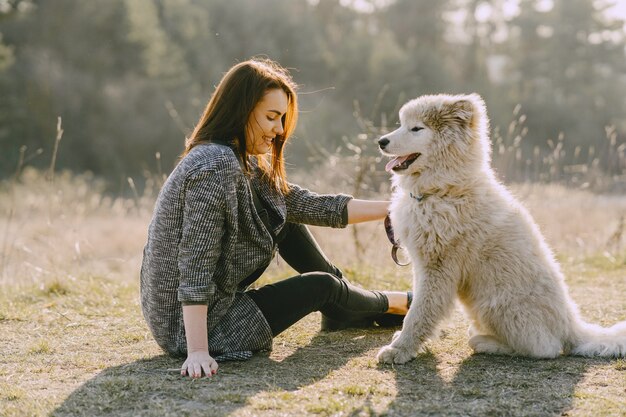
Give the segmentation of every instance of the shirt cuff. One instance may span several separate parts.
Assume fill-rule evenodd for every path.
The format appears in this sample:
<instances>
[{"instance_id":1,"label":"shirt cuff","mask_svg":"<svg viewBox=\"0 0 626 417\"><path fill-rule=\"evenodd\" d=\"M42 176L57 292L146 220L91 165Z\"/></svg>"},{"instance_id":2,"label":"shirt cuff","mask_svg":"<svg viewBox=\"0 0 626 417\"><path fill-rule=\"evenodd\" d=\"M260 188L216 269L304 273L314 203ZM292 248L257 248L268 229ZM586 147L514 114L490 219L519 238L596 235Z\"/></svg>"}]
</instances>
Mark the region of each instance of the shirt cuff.
<instances>
[{"instance_id":1,"label":"shirt cuff","mask_svg":"<svg viewBox=\"0 0 626 417\"><path fill-rule=\"evenodd\" d=\"M342 213L341 214L341 220L342 224L347 225L348 223L348 208L347 204L346 204L343 209Z\"/></svg>"},{"instance_id":2,"label":"shirt cuff","mask_svg":"<svg viewBox=\"0 0 626 417\"><path fill-rule=\"evenodd\" d=\"M210 297L215 293L215 285L205 286L189 286L181 285L178 289L178 301L185 305L199 305L203 304L208 305Z\"/></svg>"}]
</instances>

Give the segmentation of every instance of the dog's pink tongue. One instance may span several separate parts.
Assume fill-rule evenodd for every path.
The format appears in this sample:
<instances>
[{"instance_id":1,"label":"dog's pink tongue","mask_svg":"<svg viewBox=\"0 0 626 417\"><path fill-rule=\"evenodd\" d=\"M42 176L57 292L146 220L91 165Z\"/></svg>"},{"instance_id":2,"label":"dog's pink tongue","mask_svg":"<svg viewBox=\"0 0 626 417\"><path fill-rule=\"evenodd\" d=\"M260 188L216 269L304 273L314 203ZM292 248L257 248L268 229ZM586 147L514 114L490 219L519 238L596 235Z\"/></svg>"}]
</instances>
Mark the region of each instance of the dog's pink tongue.
<instances>
[{"instance_id":1,"label":"dog's pink tongue","mask_svg":"<svg viewBox=\"0 0 626 417\"><path fill-rule=\"evenodd\" d=\"M393 168L401 164L407 160L410 156L411 155L408 155L404 156L398 156L392 159L386 164L385 169L388 172L392 172Z\"/></svg>"}]
</instances>

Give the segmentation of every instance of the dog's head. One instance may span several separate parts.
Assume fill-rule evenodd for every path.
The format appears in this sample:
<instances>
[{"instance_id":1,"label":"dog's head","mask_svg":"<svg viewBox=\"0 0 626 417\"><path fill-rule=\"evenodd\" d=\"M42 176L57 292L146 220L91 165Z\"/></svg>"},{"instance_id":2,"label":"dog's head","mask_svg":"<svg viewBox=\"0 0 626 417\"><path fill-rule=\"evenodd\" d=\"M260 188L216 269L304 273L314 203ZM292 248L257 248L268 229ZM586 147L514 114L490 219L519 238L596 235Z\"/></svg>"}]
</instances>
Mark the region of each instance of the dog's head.
<instances>
[{"instance_id":1,"label":"dog's head","mask_svg":"<svg viewBox=\"0 0 626 417\"><path fill-rule=\"evenodd\" d=\"M382 153L393 158L387 163L386 170L398 175L419 175L430 169L447 170L452 165L457 166L466 162L484 163L489 161L490 147L487 134L488 124L484 101L478 94L462 95L423 95L407 103L400 109L400 128L381 137L377 142Z\"/></svg>"}]
</instances>

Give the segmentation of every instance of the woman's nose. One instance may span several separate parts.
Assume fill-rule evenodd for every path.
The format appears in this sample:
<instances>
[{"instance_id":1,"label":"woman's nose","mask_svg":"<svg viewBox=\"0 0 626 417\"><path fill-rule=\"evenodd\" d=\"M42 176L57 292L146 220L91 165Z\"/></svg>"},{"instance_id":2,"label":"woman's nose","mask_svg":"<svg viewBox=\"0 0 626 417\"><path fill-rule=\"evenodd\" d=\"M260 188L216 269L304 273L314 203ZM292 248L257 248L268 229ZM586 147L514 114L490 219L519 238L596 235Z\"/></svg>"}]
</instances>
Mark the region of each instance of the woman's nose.
<instances>
[{"instance_id":1,"label":"woman's nose","mask_svg":"<svg viewBox=\"0 0 626 417\"><path fill-rule=\"evenodd\" d=\"M277 135L282 135L284 132L283 124L281 119L276 125L274 130Z\"/></svg>"}]
</instances>

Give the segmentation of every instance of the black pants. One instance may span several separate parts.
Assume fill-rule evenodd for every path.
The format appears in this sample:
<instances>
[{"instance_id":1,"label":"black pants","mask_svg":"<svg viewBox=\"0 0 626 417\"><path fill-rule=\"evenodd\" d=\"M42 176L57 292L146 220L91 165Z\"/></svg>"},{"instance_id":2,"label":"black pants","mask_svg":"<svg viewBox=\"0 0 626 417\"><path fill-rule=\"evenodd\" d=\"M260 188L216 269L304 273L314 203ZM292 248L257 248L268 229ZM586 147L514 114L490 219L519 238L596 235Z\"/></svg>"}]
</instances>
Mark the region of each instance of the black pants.
<instances>
[{"instance_id":1,"label":"black pants","mask_svg":"<svg viewBox=\"0 0 626 417\"><path fill-rule=\"evenodd\" d=\"M276 239L281 257L293 268L301 274L257 289L247 291L264 315L270 326L274 337L311 312L318 311L331 319L339 321L351 321L375 316L388 310L388 299L382 292L361 289L352 285L342 277L342 272L328 260L305 225L287 223ZM259 272L256 277L249 277L254 279L258 278Z\"/></svg>"}]
</instances>

